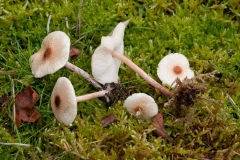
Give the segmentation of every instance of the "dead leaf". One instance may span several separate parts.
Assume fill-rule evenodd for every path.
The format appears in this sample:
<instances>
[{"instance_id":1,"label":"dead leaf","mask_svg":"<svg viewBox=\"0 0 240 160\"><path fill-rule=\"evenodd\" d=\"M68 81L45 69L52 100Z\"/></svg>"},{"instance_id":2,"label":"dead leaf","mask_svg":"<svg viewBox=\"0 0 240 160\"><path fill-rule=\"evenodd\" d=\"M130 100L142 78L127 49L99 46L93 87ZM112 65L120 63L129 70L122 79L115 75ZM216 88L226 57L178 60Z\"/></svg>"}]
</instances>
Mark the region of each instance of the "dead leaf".
<instances>
[{"instance_id":1,"label":"dead leaf","mask_svg":"<svg viewBox=\"0 0 240 160\"><path fill-rule=\"evenodd\" d=\"M116 117L112 114L110 115L109 115L105 117L103 117L101 123L102 121L102 126L105 127L112 123L116 122L117 121Z\"/></svg>"},{"instance_id":2,"label":"dead leaf","mask_svg":"<svg viewBox=\"0 0 240 160\"><path fill-rule=\"evenodd\" d=\"M38 99L38 95L29 85L23 92L19 92L16 96L15 101L15 108L16 112L15 119L17 127L19 127L20 126L22 121L29 122L34 122L40 117L40 113L36 110L33 108Z\"/></svg>"},{"instance_id":3,"label":"dead leaf","mask_svg":"<svg viewBox=\"0 0 240 160\"><path fill-rule=\"evenodd\" d=\"M70 47L70 58L73 59L78 58L76 57L80 54L80 50L74 47Z\"/></svg>"},{"instance_id":4,"label":"dead leaf","mask_svg":"<svg viewBox=\"0 0 240 160\"><path fill-rule=\"evenodd\" d=\"M173 141L173 139L168 135L164 126L164 124L163 117L161 113L158 113L156 116L152 117L151 121L152 120L151 125L152 123L152 126L157 130L154 130L154 132L157 136L161 136L167 140L169 141Z\"/></svg>"},{"instance_id":5,"label":"dead leaf","mask_svg":"<svg viewBox=\"0 0 240 160\"><path fill-rule=\"evenodd\" d=\"M6 107L10 99L10 96L6 95L8 94L3 94L1 98L0 99L0 106L2 107Z\"/></svg>"}]
</instances>

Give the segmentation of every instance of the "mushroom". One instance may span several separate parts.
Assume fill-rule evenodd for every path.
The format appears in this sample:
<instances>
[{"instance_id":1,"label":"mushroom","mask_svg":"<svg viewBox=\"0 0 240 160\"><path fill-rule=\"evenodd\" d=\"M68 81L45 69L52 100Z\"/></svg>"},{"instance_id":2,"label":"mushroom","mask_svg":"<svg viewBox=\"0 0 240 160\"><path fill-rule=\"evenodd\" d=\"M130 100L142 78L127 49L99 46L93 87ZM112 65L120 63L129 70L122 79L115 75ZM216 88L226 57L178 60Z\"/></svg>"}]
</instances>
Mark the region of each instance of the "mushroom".
<instances>
[{"instance_id":1,"label":"mushroom","mask_svg":"<svg viewBox=\"0 0 240 160\"><path fill-rule=\"evenodd\" d=\"M123 105L127 110L129 113L137 117L141 117L140 116L146 119L148 119L154 117L158 112L158 107L153 98L150 96L144 93L134 93L125 100Z\"/></svg>"},{"instance_id":2,"label":"mushroom","mask_svg":"<svg viewBox=\"0 0 240 160\"><path fill-rule=\"evenodd\" d=\"M115 82L113 83L118 83L118 76L119 68L121 64L121 61L111 55L111 51L115 50L117 52L123 55L124 51L124 44L123 39L124 35L124 31L131 19L128 20L124 22L120 22L108 36L102 38L102 42L100 46L95 50L93 55L91 64L93 77L100 83L103 84L110 83Z\"/></svg>"},{"instance_id":3,"label":"mushroom","mask_svg":"<svg viewBox=\"0 0 240 160\"><path fill-rule=\"evenodd\" d=\"M91 99L100 97L105 96L106 93L108 93L108 90L104 90L93 93L75 97L75 91L69 79L65 77L60 77L57 81L53 89L51 96L51 106L55 116L59 122L63 123L66 125L71 125L75 118L77 114L77 102L81 102L86 101Z\"/></svg>"},{"instance_id":4,"label":"mushroom","mask_svg":"<svg viewBox=\"0 0 240 160\"><path fill-rule=\"evenodd\" d=\"M95 51L92 58L92 69L93 77L100 83L105 83L109 81L112 81L117 82L117 77L119 66L119 60L126 64L127 65L150 84L161 91L164 94L169 97L171 97L171 95L170 91L165 88L152 78L123 54L123 50L119 50L122 49L123 43L124 31L129 21L129 20L122 23L119 23L112 33L111 35L104 37L101 38L101 43L100 45Z\"/></svg>"},{"instance_id":5,"label":"mushroom","mask_svg":"<svg viewBox=\"0 0 240 160\"><path fill-rule=\"evenodd\" d=\"M173 53L166 56L160 61L158 65L157 74L159 78L162 82L163 84L167 84L173 87L175 87L176 83L175 82L176 78L179 78L181 82L186 77L190 79L194 77L194 72L190 69L188 60L183 54L177 53Z\"/></svg>"},{"instance_id":6,"label":"mushroom","mask_svg":"<svg viewBox=\"0 0 240 160\"><path fill-rule=\"evenodd\" d=\"M101 85L96 82L89 74L80 68L74 65L69 62L68 61L70 50L70 40L69 38L64 32L60 31L54 31L47 35L44 39L41 46L40 50L36 53L31 56L29 60L32 72L32 73L35 77L36 78L40 78L48 74L50 74L54 73L64 66L82 76L92 84L98 89L102 89Z\"/></svg>"}]
</instances>

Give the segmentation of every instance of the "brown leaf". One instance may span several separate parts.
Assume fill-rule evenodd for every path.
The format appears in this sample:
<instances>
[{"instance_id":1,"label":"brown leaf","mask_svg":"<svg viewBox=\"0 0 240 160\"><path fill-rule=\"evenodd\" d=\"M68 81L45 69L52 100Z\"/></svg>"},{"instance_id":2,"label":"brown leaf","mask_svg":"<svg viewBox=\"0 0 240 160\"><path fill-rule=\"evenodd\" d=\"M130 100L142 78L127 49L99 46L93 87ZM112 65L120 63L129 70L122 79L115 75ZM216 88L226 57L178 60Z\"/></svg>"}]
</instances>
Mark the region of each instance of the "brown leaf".
<instances>
[{"instance_id":1,"label":"brown leaf","mask_svg":"<svg viewBox=\"0 0 240 160\"><path fill-rule=\"evenodd\" d=\"M105 117L103 117L101 123L102 121L102 126L105 127L112 123L116 122L117 121L116 117L112 114L110 115L109 115Z\"/></svg>"},{"instance_id":2,"label":"brown leaf","mask_svg":"<svg viewBox=\"0 0 240 160\"><path fill-rule=\"evenodd\" d=\"M154 132L157 136L161 136L167 140L169 141L173 141L173 139L168 135L164 126L164 124L163 117L161 113L158 113L156 116L152 117L151 121L152 120L151 125L152 123L152 126L157 130L154 130Z\"/></svg>"},{"instance_id":3,"label":"brown leaf","mask_svg":"<svg viewBox=\"0 0 240 160\"><path fill-rule=\"evenodd\" d=\"M33 108L38 99L38 95L29 85L23 92L19 92L16 96L15 101L15 108L16 112L15 119L17 127L19 127L20 126L22 121L29 122L34 122L40 117L40 113L36 110Z\"/></svg>"},{"instance_id":4,"label":"brown leaf","mask_svg":"<svg viewBox=\"0 0 240 160\"><path fill-rule=\"evenodd\" d=\"M73 59L78 58L76 57L80 54L80 50L74 47L70 47L70 58Z\"/></svg>"},{"instance_id":5,"label":"brown leaf","mask_svg":"<svg viewBox=\"0 0 240 160\"><path fill-rule=\"evenodd\" d=\"M7 94L3 94L1 98L0 99L0 106L2 107L6 107L10 99L10 98Z\"/></svg>"},{"instance_id":6,"label":"brown leaf","mask_svg":"<svg viewBox=\"0 0 240 160\"><path fill-rule=\"evenodd\" d=\"M22 92L18 92L17 96L16 94L15 102L16 108L21 108L21 109L25 108L29 108L29 109L33 107L35 104L38 98L38 94L29 86Z\"/></svg>"}]
</instances>

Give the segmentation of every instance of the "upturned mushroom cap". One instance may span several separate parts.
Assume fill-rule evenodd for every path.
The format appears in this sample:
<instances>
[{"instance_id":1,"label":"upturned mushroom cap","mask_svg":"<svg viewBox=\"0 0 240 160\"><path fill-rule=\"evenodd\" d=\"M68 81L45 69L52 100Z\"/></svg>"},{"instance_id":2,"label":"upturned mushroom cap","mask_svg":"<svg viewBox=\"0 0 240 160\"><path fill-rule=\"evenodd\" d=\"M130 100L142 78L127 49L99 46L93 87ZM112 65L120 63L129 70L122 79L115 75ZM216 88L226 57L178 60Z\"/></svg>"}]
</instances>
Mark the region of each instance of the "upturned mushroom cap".
<instances>
[{"instance_id":1,"label":"upturned mushroom cap","mask_svg":"<svg viewBox=\"0 0 240 160\"><path fill-rule=\"evenodd\" d=\"M61 68L67 63L70 51L70 40L69 38L64 32L60 31L54 31L47 35L44 39L41 46L40 50L36 53L31 56L29 60L32 72L32 73L36 78L40 78L48 74L51 74L55 72Z\"/></svg>"},{"instance_id":2,"label":"upturned mushroom cap","mask_svg":"<svg viewBox=\"0 0 240 160\"><path fill-rule=\"evenodd\" d=\"M104 37L102 37L100 46L95 50L93 55L91 64L93 77L100 83L103 84L114 82L114 83L118 83L118 73L121 62L121 61L111 55L113 51L117 51L119 53L123 54L124 52L124 41L123 43L124 33L125 29L130 20L128 20L124 22L120 22L108 36Z\"/></svg>"},{"instance_id":3,"label":"upturned mushroom cap","mask_svg":"<svg viewBox=\"0 0 240 160\"><path fill-rule=\"evenodd\" d=\"M77 103L75 93L75 91L70 81L65 77L60 77L57 81L53 89L51 97L51 106L55 116L59 122L63 123L66 125L71 125L75 118L77 114Z\"/></svg>"},{"instance_id":4,"label":"upturned mushroom cap","mask_svg":"<svg viewBox=\"0 0 240 160\"><path fill-rule=\"evenodd\" d=\"M134 94L133 94L126 99L123 105L125 107L126 107L128 112L133 115L137 117L141 116L147 119L147 118L151 118L157 114L158 112L158 107L153 98L150 96L144 93L136 93Z\"/></svg>"},{"instance_id":5,"label":"upturned mushroom cap","mask_svg":"<svg viewBox=\"0 0 240 160\"><path fill-rule=\"evenodd\" d=\"M189 79L194 77L194 73L190 68L188 60L185 56L179 53L173 53L166 56L160 61L158 65L157 74L159 78L162 82L163 84L167 84L173 87L175 87L176 83L173 83L177 77L182 81L185 77L189 78Z\"/></svg>"}]
</instances>

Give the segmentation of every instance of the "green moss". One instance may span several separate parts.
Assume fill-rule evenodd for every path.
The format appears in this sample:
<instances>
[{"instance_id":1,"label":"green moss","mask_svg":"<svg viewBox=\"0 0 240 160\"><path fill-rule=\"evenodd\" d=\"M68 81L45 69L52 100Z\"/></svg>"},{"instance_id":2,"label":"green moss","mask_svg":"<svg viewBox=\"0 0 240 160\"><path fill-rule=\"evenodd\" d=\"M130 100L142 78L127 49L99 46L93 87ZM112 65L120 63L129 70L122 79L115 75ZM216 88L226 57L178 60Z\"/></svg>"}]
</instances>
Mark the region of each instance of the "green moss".
<instances>
[{"instance_id":1,"label":"green moss","mask_svg":"<svg viewBox=\"0 0 240 160\"><path fill-rule=\"evenodd\" d=\"M39 99L35 107L42 115L36 123L23 123L15 132L12 120L12 111L13 99L10 100L7 106L0 109L0 141L5 142L31 143L31 148L0 146L1 159L70 159L189 159L240 159L239 131L240 75L239 69L240 49L239 14L240 6L236 0L215 1L191 0L179 1L166 0L128 1L103 1L99 0L85 1L79 8L79 1L62 0L56 1L48 1L24 0L20 1L4 0L0 2L0 71L16 71L17 74L4 75L0 74L0 95L6 94L13 97L12 88L14 82L15 94L30 85L39 93ZM216 69L220 72L213 78L208 77L205 81L208 90L200 96L216 100L217 103L201 99L197 100L194 105L188 108L189 113L181 120L177 122L172 106L166 107L162 106L169 100L148 84L125 65L121 65L119 75L121 82L126 88L129 93L142 92L149 94L154 98L159 106L159 111L163 113L166 128L174 141L169 142L162 138L155 137L152 133L152 128L149 121L139 121L134 117L128 114L122 106L124 102L120 101L107 109L103 102L98 99L78 104L78 112L77 117L72 127L67 127L57 122L51 110L50 99L52 89L58 77L63 76L68 77L71 81L78 96L96 91L86 80L64 68L51 75L36 79L31 73L28 60L31 55L39 50L41 43L47 32L47 21L51 13L50 31L61 30L69 34L72 44L82 36L86 36L79 42L74 45L82 52L77 59L69 61L91 74L91 57L95 49L100 43L101 37L106 35L121 21L132 19L126 30L124 39L125 47L125 55L131 59L139 66L156 80L160 81L157 76L156 69L160 60L170 52L180 52L188 57L191 67L197 75L211 72ZM102 128L101 119L110 114L114 114L119 120L106 128ZM236 104L231 103L227 93L232 99ZM68 21L69 29L66 25L66 16ZM81 24L79 28L79 12Z\"/></svg>"}]
</instances>

